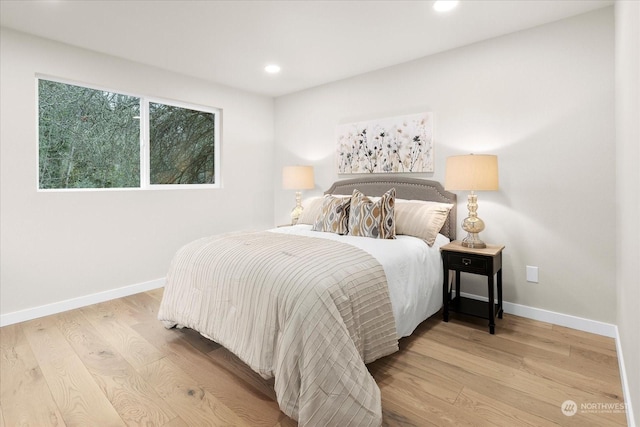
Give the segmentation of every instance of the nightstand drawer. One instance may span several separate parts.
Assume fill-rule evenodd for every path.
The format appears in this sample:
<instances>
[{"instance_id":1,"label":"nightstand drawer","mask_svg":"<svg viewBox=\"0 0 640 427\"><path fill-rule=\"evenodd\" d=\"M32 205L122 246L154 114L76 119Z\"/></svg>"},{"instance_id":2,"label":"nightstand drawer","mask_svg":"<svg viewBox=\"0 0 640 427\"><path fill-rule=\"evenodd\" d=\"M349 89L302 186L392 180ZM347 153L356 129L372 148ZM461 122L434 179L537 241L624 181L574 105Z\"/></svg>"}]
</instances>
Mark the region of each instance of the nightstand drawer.
<instances>
[{"instance_id":1,"label":"nightstand drawer","mask_svg":"<svg viewBox=\"0 0 640 427\"><path fill-rule=\"evenodd\" d=\"M450 253L448 255L447 253L449 268L465 272L476 273L487 273L489 270L489 260L485 257L480 257L468 254Z\"/></svg>"}]
</instances>

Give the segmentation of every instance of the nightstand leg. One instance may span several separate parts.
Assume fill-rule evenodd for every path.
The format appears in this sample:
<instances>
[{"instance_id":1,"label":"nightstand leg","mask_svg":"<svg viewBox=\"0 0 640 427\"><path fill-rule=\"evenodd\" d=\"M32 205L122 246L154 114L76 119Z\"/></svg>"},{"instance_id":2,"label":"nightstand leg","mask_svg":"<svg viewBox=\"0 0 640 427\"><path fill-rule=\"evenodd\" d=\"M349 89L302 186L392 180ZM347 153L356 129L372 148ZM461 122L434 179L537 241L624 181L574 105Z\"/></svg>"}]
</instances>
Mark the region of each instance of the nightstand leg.
<instances>
[{"instance_id":1,"label":"nightstand leg","mask_svg":"<svg viewBox=\"0 0 640 427\"><path fill-rule=\"evenodd\" d=\"M498 318L501 319L503 318L503 308L502 287L502 269L500 269L497 273L497 285L498 299L499 309L498 314Z\"/></svg>"},{"instance_id":2,"label":"nightstand leg","mask_svg":"<svg viewBox=\"0 0 640 427\"><path fill-rule=\"evenodd\" d=\"M495 319L494 286L494 281L493 274L488 275L488 295L489 325L490 333L493 334L495 333Z\"/></svg>"},{"instance_id":3,"label":"nightstand leg","mask_svg":"<svg viewBox=\"0 0 640 427\"><path fill-rule=\"evenodd\" d=\"M446 264L444 266L443 293L443 321L448 323L449 317L449 302L450 298L449 287L449 271Z\"/></svg>"},{"instance_id":4,"label":"nightstand leg","mask_svg":"<svg viewBox=\"0 0 640 427\"><path fill-rule=\"evenodd\" d=\"M457 270L454 271L455 281L455 299L454 299L456 311L460 311L460 300L461 302L460 290L461 272Z\"/></svg>"}]
</instances>

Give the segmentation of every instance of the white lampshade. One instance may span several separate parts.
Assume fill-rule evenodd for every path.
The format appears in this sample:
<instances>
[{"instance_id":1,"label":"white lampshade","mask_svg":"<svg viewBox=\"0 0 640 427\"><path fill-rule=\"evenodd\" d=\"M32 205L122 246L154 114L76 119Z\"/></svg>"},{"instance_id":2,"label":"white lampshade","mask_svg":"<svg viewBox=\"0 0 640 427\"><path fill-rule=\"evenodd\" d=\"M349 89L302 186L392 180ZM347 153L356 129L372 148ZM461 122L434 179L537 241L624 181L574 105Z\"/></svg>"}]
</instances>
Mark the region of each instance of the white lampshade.
<instances>
[{"instance_id":1,"label":"white lampshade","mask_svg":"<svg viewBox=\"0 0 640 427\"><path fill-rule=\"evenodd\" d=\"M484 155L470 154L448 157L446 163L445 189L452 191L460 190L467 191L494 191L498 190L498 161L496 155Z\"/></svg>"},{"instance_id":2,"label":"white lampshade","mask_svg":"<svg viewBox=\"0 0 640 427\"><path fill-rule=\"evenodd\" d=\"M303 190L312 189L315 187L314 178L314 171L312 166L287 166L283 168L282 177L282 183L283 189L296 190Z\"/></svg>"},{"instance_id":3,"label":"white lampshade","mask_svg":"<svg viewBox=\"0 0 640 427\"><path fill-rule=\"evenodd\" d=\"M447 158L445 177L445 189L453 191L457 190L470 191L467 205L469 212L468 217L463 220L462 227L469 234L461 241L462 246L473 248L485 248L486 244L479 238L479 233L485 229L484 221L478 217L477 212L478 207L476 191L493 191L498 190L498 168L497 155L478 155L470 154L468 155L454 156Z\"/></svg>"}]
</instances>

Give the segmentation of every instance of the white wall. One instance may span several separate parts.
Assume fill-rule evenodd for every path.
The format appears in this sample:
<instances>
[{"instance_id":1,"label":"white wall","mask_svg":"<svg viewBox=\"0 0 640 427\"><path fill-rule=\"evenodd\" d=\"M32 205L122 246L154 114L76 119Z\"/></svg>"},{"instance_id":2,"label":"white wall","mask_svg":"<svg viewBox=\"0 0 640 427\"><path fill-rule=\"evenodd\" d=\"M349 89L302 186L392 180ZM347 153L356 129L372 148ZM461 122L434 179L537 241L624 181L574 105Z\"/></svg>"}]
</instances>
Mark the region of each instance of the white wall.
<instances>
[{"instance_id":1,"label":"white wall","mask_svg":"<svg viewBox=\"0 0 640 427\"><path fill-rule=\"evenodd\" d=\"M640 413L640 312L637 305L640 300L640 280L638 276L640 256L640 229L637 222L640 217L640 30L640 3L633 1L617 1L615 7L616 29L616 136L617 162L616 166L617 212L616 218L617 226L617 260L618 310L617 321L620 338L620 346L626 369L629 396L626 401L631 404L637 421Z\"/></svg>"},{"instance_id":2,"label":"white wall","mask_svg":"<svg viewBox=\"0 0 640 427\"><path fill-rule=\"evenodd\" d=\"M500 191L479 193L479 215L488 226L482 236L485 241L505 244L504 263L505 301L610 323L616 322L615 231L614 21L611 7L569 19L501 37L276 99L276 165L274 181L277 185L281 167L288 164L311 163L316 167L316 189L304 194L317 196L337 178L335 162L335 127L340 123L427 111L434 112L435 173L418 175L443 182L445 158L451 155L467 153L491 153L499 155ZM292 193L276 189L276 222L285 222L293 201ZM539 284L526 283L525 265L539 266L540 276ZM469 277L474 282L465 291L486 296L486 282ZM458 217L464 218L466 211L466 193L459 193Z\"/></svg>"},{"instance_id":3,"label":"white wall","mask_svg":"<svg viewBox=\"0 0 640 427\"><path fill-rule=\"evenodd\" d=\"M0 50L1 54L1 181L0 240L1 260L0 313L6 314L165 277L172 256L179 246L197 237L244 228L265 228L273 224L273 184L259 177L273 177L274 106L272 99L80 49L2 29ZM222 190L177 190L47 193L37 192L37 126L36 72L122 91L222 108ZM266 207L257 210L256 204Z\"/></svg>"}]
</instances>

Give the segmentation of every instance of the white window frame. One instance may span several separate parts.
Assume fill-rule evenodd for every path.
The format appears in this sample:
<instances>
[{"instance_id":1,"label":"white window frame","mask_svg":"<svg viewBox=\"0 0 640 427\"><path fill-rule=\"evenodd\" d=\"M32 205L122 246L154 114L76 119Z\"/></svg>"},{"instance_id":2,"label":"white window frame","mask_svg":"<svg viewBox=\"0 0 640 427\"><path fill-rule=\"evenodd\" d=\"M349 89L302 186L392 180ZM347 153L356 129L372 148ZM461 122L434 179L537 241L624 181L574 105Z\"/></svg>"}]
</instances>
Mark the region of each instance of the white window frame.
<instances>
[{"instance_id":1,"label":"white window frame","mask_svg":"<svg viewBox=\"0 0 640 427\"><path fill-rule=\"evenodd\" d=\"M96 85L77 82L41 74L37 74L35 79L36 95L36 184L38 192L76 192L99 191L128 191L151 190L200 189L215 189L222 188L221 181L220 119L222 111L220 108L167 99L158 97L152 97L103 87ZM85 188L67 188L45 189L40 188L40 158L39 149L40 141L39 124L40 120L39 115L39 80L46 80L64 84L78 86L89 89L115 93L140 99L140 187ZM200 184L150 184L150 160L149 103L159 103L176 107L195 110L214 114L214 183Z\"/></svg>"}]
</instances>

